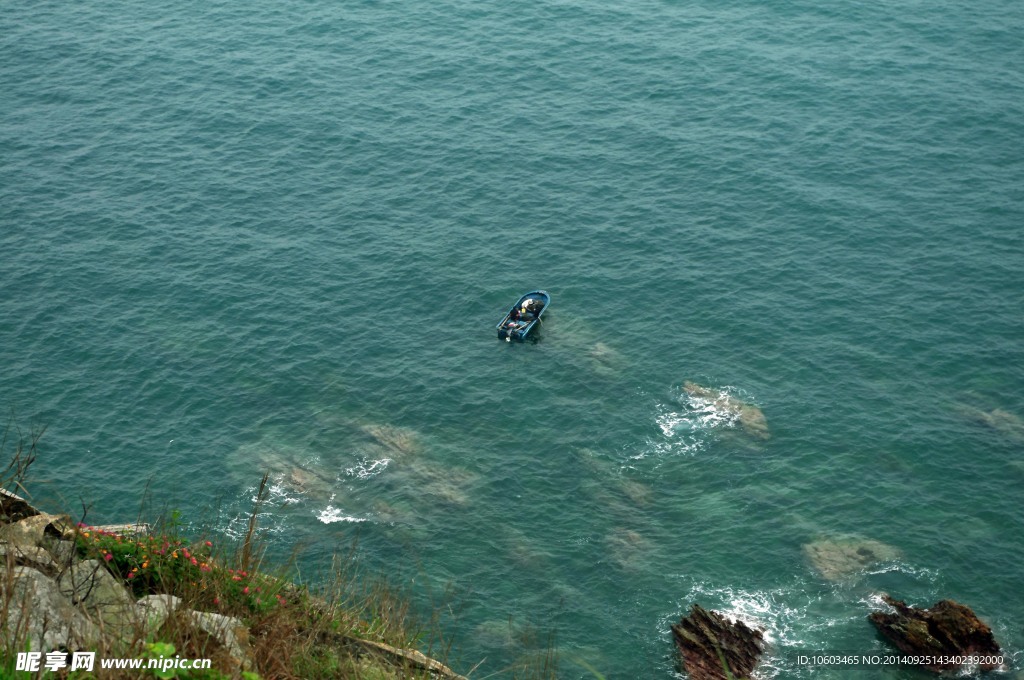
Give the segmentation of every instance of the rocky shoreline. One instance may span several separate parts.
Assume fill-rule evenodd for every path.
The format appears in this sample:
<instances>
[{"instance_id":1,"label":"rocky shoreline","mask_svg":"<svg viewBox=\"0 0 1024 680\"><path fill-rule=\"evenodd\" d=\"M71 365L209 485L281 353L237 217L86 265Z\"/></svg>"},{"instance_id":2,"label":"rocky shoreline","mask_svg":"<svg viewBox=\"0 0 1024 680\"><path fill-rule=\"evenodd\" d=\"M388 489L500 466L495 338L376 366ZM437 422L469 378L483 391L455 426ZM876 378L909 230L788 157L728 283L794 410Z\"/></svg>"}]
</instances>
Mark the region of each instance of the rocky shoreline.
<instances>
[{"instance_id":1,"label":"rocky shoreline","mask_svg":"<svg viewBox=\"0 0 1024 680\"><path fill-rule=\"evenodd\" d=\"M0 583L0 624L6 643L5 656L10 657L18 652L93 651L104 657L147 657L147 642L173 636L195 642L203 657L212 659L212 667L224 678L261 677L254 631L241 618L192 608L180 597L162 592L136 598L128 583L114 574L102 560L82 558L78 540L92 533L127 539L148 533L148 525L132 524L92 527L75 524L69 515L41 513L22 498L0 488L0 555L6 570ZM465 680L448 667L416 650L399 648L377 640L337 634L327 642L379 679L404 678L407 672L449 680Z\"/></svg>"}]
</instances>

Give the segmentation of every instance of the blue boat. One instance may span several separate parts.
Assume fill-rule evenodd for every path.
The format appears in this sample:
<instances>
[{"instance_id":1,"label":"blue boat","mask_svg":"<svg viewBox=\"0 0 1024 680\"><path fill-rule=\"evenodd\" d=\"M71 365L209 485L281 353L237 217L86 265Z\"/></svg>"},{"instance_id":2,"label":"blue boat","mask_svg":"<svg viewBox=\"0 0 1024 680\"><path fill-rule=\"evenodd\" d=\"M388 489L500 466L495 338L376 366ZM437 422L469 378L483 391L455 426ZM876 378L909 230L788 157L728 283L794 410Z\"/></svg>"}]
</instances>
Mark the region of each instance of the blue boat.
<instances>
[{"instance_id":1,"label":"blue boat","mask_svg":"<svg viewBox=\"0 0 1024 680\"><path fill-rule=\"evenodd\" d=\"M509 311L497 326L498 339L525 341L536 325L540 323L543 314L550 302L550 296L546 291L536 290L525 294L518 301Z\"/></svg>"}]
</instances>

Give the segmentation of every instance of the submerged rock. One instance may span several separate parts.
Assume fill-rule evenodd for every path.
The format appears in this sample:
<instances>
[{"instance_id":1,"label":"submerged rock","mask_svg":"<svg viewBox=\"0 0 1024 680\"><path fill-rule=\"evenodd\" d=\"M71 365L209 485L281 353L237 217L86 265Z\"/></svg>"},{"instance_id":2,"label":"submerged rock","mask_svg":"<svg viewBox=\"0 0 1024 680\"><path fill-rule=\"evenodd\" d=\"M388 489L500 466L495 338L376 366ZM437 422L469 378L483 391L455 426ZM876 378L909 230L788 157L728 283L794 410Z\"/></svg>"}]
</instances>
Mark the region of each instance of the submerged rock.
<instances>
[{"instance_id":1,"label":"submerged rock","mask_svg":"<svg viewBox=\"0 0 1024 680\"><path fill-rule=\"evenodd\" d=\"M872 564L894 560L899 557L899 551L895 548L879 541L854 537L825 538L804 545L803 549L812 564L823 577L831 581L839 581L861 571Z\"/></svg>"},{"instance_id":2,"label":"submerged rock","mask_svg":"<svg viewBox=\"0 0 1024 680\"><path fill-rule=\"evenodd\" d=\"M399 455L413 455L420 452L422 448L418 433L411 429L384 424L368 424L362 426L361 430L367 435L390 452Z\"/></svg>"},{"instance_id":3,"label":"submerged rock","mask_svg":"<svg viewBox=\"0 0 1024 680\"><path fill-rule=\"evenodd\" d=\"M337 485L336 474L323 466L316 455L303 448L285 445L273 445L273 442L262 441L255 444L247 444L242 446L235 452L233 464L237 473L245 476L245 482L251 482L255 474L269 473L273 491L276 496L284 496L283 501L295 500L292 496L300 496L318 500L325 499L331 495Z\"/></svg>"},{"instance_id":4,"label":"submerged rock","mask_svg":"<svg viewBox=\"0 0 1024 680\"><path fill-rule=\"evenodd\" d=\"M609 559L621 568L628 571L637 571L652 548L650 541L637 531L619 527L612 530L605 538L605 546Z\"/></svg>"},{"instance_id":5,"label":"submerged rock","mask_svg":"<svg viewBox=\"0 0 1024 680\"><path fill-rule=\"evenodd\" d=\"M687 380L683 386L684 391L691 397L708 401L717 409L736 419L745 431L752 436L762 439L770 439L770 434L766 419L760 408L741 401L725 392L702 386Z\"/></svg>"},{"instance_id":6,"label":"submerged rock","mask_svg":"<svg viewBox=\"0 0 1024 680\"><path fill-rule=\"evenodd\" d=\"M463 506L471 502L468 490L477 480L477 474L463 468L453 466L451 467L419 458L412 461L408 464L397 468L393 476L394 483L404 486L407 491L415 493L416 498L427 498L441 501L449 505Z\"/></svg>"},{"instance_id":7,"label":"submerged rock","mask_svg":"<svg viewBox=\"0 0 1024 680\"><path fill-rule=\"evenodd\" d=\"M586 353L592 368L597 374L610 375L617 372L622 362L619 353L611 347L603 342L599 341L589 348Z\"/></svg>"},{"instance_id":8,"label":"submerged rock","mask_svg":"<svg viewBox=\"0 0 1024 680\"><path fill-rule=\"evenodd\" d=\"M694 604L689 615L672 627L673 636L681 657L684 670L689 674L690 680L742 680L750 677L763 651L763 631L749 627L741 621L731 621L718 612L708 611Z\"/></svg>"},{"instance_id":9,"label":"submerged rock","mask_svg":"<svg viewBox=\"0 0 1024 680\"><path fill-rule=\"evenodd\" d=\"M635 506L648 506L651 501L653 493L650 487L638 481L626 479L621 482L620 487L623 493Z\"/></svg>"},{"instance_id":10,"label":"submerged rock","mask_svg":"<svg viewBox=\"0 0 1024 680\"><path fill-rule=\"evenodd\" d=\"M954 663L958 657L974 656L985 662L1001 655L1001 651L992 634L991 628L981 621L970 608L951 600L942 600L928 609L919 609L908 606L904 602L883 594L881 599L896 610L892 613L876 612L869 615L869 619L887 639L905 654L931 658L934 663L921 664L934 672L940 672L960 669L963 663ZM984 671L994 670L1001 665L994 663L979 663L978 667Z\"/></svg>"},{"instance_id":11,"label":"submerged rock","mask_svg":"<svg viewBox=\"0 0 1024 680\"><path fill-rule=\"evenodd\" d=\"M988 411L968 405L959 405L959 410L967 419L987 427L1007 437L1017 440L1024 440L1024 419L1001 408L996 408Z\"/></svg>"}]
</instances>

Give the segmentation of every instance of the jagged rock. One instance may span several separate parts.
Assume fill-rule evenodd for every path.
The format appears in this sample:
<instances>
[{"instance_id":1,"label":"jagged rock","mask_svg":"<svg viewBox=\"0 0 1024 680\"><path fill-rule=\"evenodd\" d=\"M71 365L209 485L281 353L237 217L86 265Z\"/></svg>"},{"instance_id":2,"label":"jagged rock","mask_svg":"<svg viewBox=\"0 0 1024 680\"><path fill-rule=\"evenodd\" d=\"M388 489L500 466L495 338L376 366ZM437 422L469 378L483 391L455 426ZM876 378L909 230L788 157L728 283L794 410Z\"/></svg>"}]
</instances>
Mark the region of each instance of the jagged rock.
<instances>
[{"instance_id":1,"label":"jagged rock","mask_svg":"<svg viewBox=\"0 0 1024 680\"><path fill-rule=\"evenodd\" d=\"M689 615L672 627L673 636L682 658L683 666L691 680L741 680L749 678L757 664L763 649L763 634L761 630L750 628L741 621L731 621L719 613L705 610L695 603ZM724 670L727 665L729 676Z\"/></svg>"},{"instance_id":2,"label":"jagged rock","mask_svg":"<svg viewBox=\"0 0 1024 680\"><path fill-rule=\"evenodd\" d=\"M75 541L71 540L61 540L48 537L44 539L43 546L51 556L56 564L62 568L71 564L77 557L77 550Z\"/></svg>"},{"instance_id":3,"label":"jagged rock","mask_svg":"<svg viewBox=\"0 0 1024 680\"><path fill-rule=\"evenodd\" d=\"M249 630L241 621L235 618L214 613L191 610L184 607L180 598L170 595L151 595L140 599L135 603L136 611L143 617L146 633L153 633L166 625L175 614L180 615L187 625L191 625L212 637L227 653L233 661L233 664L242 670L251 670L255 668L255 659L249 640Z\"/></svg>"},{"instance_id":4,"label":"jagged rock","mask_svg":"<svg viewBox=\"0 0 1024 680\"><path fill-rule=\"evenodd\" d=\"M896 610L892 613L876 612L869 615L869 619L887 639L907 655L962 657L967 656L999 656L1001 651L992 634L991 628L978 619L970 608L951 600L942 600L928 609L919 609L908 606L904 602L883 594L882 599ZM932 664L924 666L936 672L960 669L960 664ZM997 668L997 664L979 665L981 670L988 671Z\"/></svg>"},{"instance_id":5,"label":"jagged rock","mask_svg":"<svg viewBox=\"0 0 1024 680\"><path fill-rule=\"evenodd\" d=\"M38 546L7 543L0 543L0 565L6 564L31 567L48 575L55 575L58 569L58 565L51 553L44 548Z\"/></svg>"},{"instance_id":6,"label":"jagged rock","mask_svg":"<svg viewBox=\"0 0 1024 680\"><path fill-rule=\"evenodd\" d=\"M24 499L4 489L0 489L0 522L11 523L32 516L40 513Z\"/></svg>"},{"instance_id":7,"label":"jagged rock","mask_svg":"<svg viewBox=\"0 0 1024 680\"><path fill-rule=\"evenodd\" d=\"M56 584L60 592L73 604L78 606L95 622L112 631L120 633L129 630L134 623L133 618L135 602L122 583L117 579L97 560L82 560L74 563L61 571L56 580Z\"/></svg>"},{"instance_id":8,"label":"jagged rock","mask_svg":"<svg viewBox=\"0 0 1024 680\"><path fill-rule=\"evenodd\" d=\"M39 513L0 527L0 541L5 541L12 544L30 546L44 546L46 537L62 540L71 538L74 534L74 528L68 515L54 515Z\"/></svg>"},{"instance_id":9,"label":"jagged rock","mask_svg":"<svg viewBox=\"0 0 1024 680\"><path fill-rule=\"evenodd\" d=\"M47 652L56 649L90 649L99 641L99 630L84 614L71 604L52 579L30 567L14 566L0 582L0 597L7 604L0 613L0 627L6 639L20 645L24 639L31 651Z\"/></svg>"},{"instance_id":10,"label":"jagged rock","mask_svg":"<svg viewBox=\"0 0 1024 680\"><path fill-rule=\"evenodd\" d=\"M895 548L879 541L854 537L841 537L837 538L823 538L804 545L803 550L814 567L829 581L839 581L861 571L872 564L893 560L899 558L899 551Z\"/></svg>"}]
</instances>

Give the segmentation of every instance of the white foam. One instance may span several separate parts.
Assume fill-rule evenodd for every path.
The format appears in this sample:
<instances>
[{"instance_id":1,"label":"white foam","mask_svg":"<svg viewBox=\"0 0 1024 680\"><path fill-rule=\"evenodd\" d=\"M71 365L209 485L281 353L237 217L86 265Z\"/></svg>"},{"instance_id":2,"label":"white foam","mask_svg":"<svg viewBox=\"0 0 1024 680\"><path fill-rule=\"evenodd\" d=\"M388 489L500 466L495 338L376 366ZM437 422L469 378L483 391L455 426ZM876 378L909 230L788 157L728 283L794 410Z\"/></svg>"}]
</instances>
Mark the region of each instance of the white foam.
<instances>
[{"instance_id":1,"label":"white foam","mask_svg":"<svg viewBox=\"0 0 1024 680\"><path fill-rule=\"evenodd\" d=\"M384 458L376 460L371 460L363 459L357 465L347 469L345 474L362 479L367 479L375 476L383 472L391 462L391 458Z\"/></svg>"},{"instance_id":2,"label":"white foam","mask_svg":"<svg viewBox=\"0 0 1024 680\"><path fill-rule=\"evenodd\" d=\"M657 403L656 408L655 422L661 433L662 438L651 438L647 440L645 449L631 458L640 459L652 452L657 455L692 454L704 448L708 442L708 431L718 424L719 417L715 412L689 409L679 410L677 405Z\"/></svg>"},{"instance_id":3,"label":"white foam","mask_svg":"<svg viewBox=\"0 0 1024 680\"><path fill-rule=\"evenodd\" d=\"M687 597L686 601L704 603L708 609L713 609L731 619L741 621L747 625L764 630L764 640L771 645L789 647L805 644L796 631L796 624L807 616L805 606L791 606L786 600L792 600L797 593L783 588L751 591L732 587L715 587L705 582L697 582Z\"/></svg>"},{"instance_id":4,"label":"white foam","mask_svg":"<svg viewBox=\"0 0 1024 680\"><path fill-rule=\"evenodd\" d=\"M881 563L873 568L864 572L866 575L876 575L896 572L906 574L933 583L937 581L939 575L937 571L922 567L918 567L912 566L898 560L894 560Z\"/></svg>"},{"instance_id":5,"label":"white foam","mask_svg":"<svg viewBox=\"0 0 1024 680\"><path fill-rule=\"evenodd\" d=\"M631 458L640 459L652 453L657 455L694 454L705 448L711 440L711 433L716 430L739 427L740 412L735 408L727 408L725 398L740 399L735 394L741 394L741 390L728 386L716 391L716 398L710 398L691 395L680 388L671 403L656 403L655 408L655 422L663 437L649 439L644 450Z\"/></svg>"},{"instance_id":6,"label":"white foam","mask_svg":"<svg viewBox=\"0 0 1024 680\"><path fill-rule=\"evenodd\" d=\"M346 515L341 509L328 505L325 509L319 512L316 516L318 520L326 524L330 524L338 522L351 522L355 523L367 521L366 518L362 518Z\"/></svg>"},{"instance_id":7,"label":"white foam","mask_svg":"<svg viewBox=\"0 0 1024 680\"><path fill-rule=\"evenodd\" d=\"M293 494L289 491L296 491L285 486L283 482L283 475L279 474L276 479L271 481L268 487L267 501L273 504L291 504L300 502L301 498L301 494L297 492ZM256 495L253 495L251 500L254 504L257 500Z\"/></svg>"}]
</instances>

